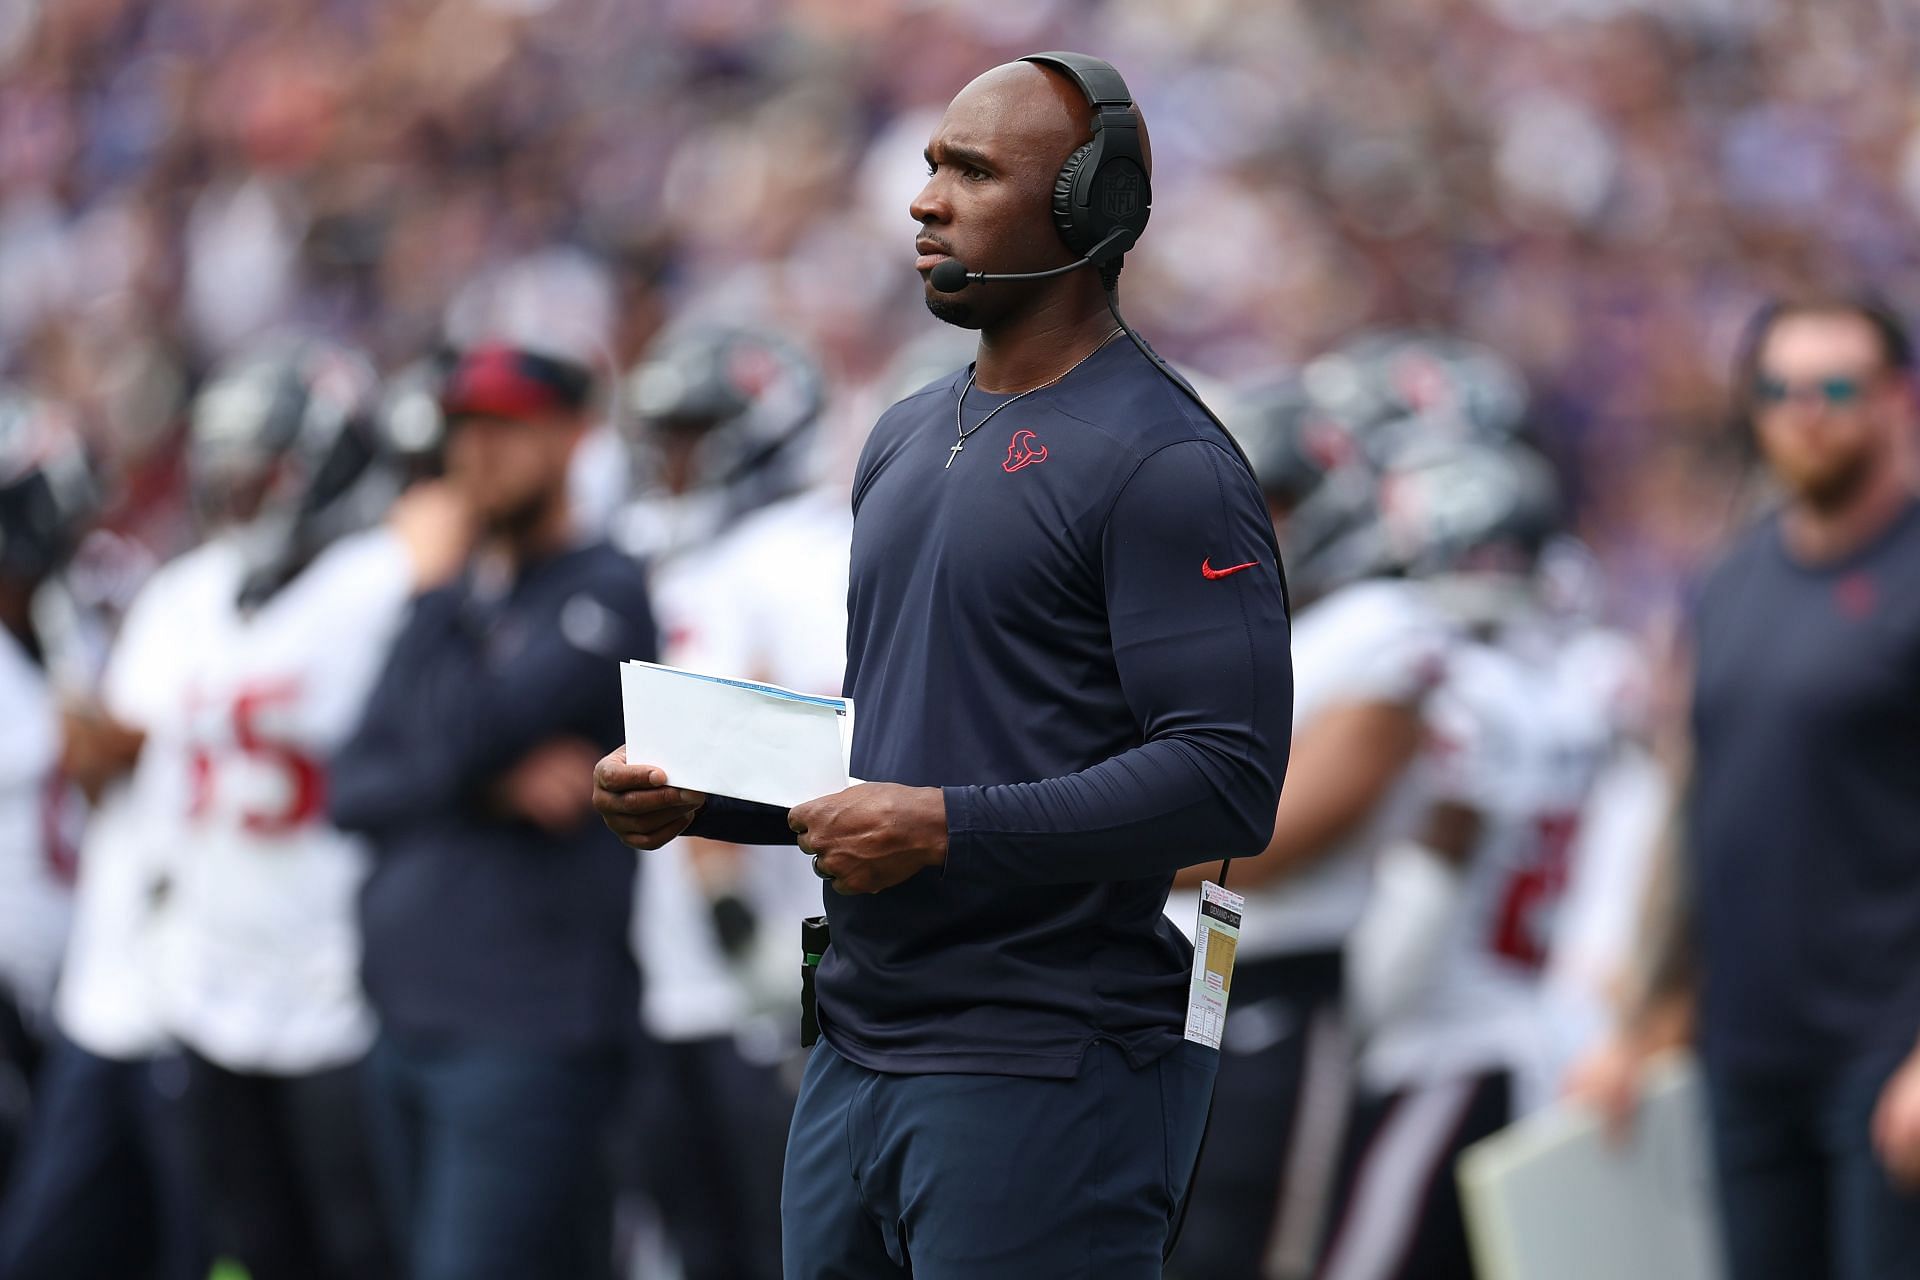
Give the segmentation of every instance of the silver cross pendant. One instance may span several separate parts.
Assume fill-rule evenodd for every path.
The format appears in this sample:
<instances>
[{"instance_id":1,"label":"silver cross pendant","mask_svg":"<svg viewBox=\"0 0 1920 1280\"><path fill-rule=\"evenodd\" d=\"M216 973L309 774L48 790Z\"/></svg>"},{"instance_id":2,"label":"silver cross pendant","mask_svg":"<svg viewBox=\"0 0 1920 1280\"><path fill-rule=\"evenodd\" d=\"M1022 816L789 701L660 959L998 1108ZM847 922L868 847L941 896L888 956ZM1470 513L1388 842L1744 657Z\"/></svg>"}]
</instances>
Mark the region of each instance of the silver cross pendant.
<instances>
[{"instance_id":1,"label":"silver cross pendant","mask_svg":"<svg viewBox=\"0 0 1920 1280\"><path fill-rule=\"evenodd\" d=\"M950 469L952 463L964 446L964 441L957 441L954 445L950 447L949 457L943 469Z\"/></svg>"}]
</instances>

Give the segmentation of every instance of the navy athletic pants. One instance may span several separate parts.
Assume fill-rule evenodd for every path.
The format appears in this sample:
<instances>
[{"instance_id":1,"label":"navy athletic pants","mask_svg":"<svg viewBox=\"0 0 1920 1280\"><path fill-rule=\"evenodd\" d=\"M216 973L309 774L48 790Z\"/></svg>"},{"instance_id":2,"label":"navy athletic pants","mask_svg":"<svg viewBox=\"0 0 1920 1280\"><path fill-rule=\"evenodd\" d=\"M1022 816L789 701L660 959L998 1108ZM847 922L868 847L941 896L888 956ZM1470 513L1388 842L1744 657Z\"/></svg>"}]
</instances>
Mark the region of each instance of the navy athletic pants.
<instances>
[{"instance_id":1,"label":"navy athletic pants","mask_svg":"<svg viewBox=\"0 0 1920 1280\"><path fill-rule=\"evenodd\" d=\"M605 1132L614 1115L624 1068L622 1053L612 1048L565 1050L463 1042L398 1033L384 1030L370 1058L369 1082L381 1179L411 1255L405 1273L413 1280L594 1280L609 1273L612 1249Z\"/></svg>"},{"instance_id":2,"label":"navy athletic pants","mask_svg":"<svg viewBox=\"0 0 1920 1280\"><path fill-rule=\"evenodd\" d=\"M1217 1065L1217 1051L1188 1042L1144 1068L1133 1069L1117 1046L1096 1041L1070 1080L959 1074L887 1074L854 1065L822 1039L809 1059L789 1139L782 1202L783 1251L786 1280L866 1280L888 1276L935 1280L1099 1277L1103 1280L1158 1279L1164 1247L1193 1169Z\"/></svg>"},{"instance_id":3,"label":"navy athletic pants","mask_svg":"<svg viewBox=\"0 0 1920 1280\"><path fill-rule=\"evenodd\" d=\"M1883 1088L1905 1053L1885 1049L1841 1064L1821 1075L1776 1077L1730 1071L1708 1061L1705 1074L1728 1273L1732 1280L1913 1280L1920 1275L1920 1197L1894 1186L1871 1143L1871 1119Z\"/></svg>"},{"instance_id":4,"label":"navy athletic pants","mask_svg":"<svg viewBox=\"0 0 1920 1280\"><path fill-rule=\"evenodd\" d=\"M98 1057L63 1037L56 1040L40 1072L26 1144L0 1204L0 1277L10 1280L200 1280L209 1267L180 1098L185 1086L186 1066L176 1057L122 1061Z\"/></svg>"}]
</instances>

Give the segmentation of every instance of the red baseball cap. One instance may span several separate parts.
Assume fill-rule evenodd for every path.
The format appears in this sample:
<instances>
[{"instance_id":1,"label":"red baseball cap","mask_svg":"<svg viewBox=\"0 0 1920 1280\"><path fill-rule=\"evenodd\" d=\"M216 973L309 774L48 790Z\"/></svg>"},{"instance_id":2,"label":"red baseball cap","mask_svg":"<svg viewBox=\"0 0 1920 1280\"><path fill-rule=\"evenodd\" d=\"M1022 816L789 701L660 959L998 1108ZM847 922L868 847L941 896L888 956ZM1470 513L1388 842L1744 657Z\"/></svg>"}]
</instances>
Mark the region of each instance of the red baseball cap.
<instances>
[{"instance_id":1,"label":"red baseball cap","mask_svg":"<svg viewBox=\"0 0 1920 1280\"><path fill-rule=\"evenodd\" d=\"M466 416L482 416L518 420L533 418L555 411L578 412L586 406L591 396L592 376L588 370L571 362L501 344L485 344L465 351L448 378L440 395L441 409L448 419Z\"/></svg>"}]
</instances>

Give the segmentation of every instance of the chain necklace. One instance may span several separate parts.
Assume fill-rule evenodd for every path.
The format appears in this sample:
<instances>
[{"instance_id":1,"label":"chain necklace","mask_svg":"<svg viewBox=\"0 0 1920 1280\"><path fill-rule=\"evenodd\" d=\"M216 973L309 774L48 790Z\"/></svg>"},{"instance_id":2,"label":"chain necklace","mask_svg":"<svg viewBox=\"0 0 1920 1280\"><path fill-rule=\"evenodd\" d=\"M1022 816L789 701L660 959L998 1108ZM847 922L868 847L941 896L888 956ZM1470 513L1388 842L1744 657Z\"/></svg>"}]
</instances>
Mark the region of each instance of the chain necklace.
<instances>
[{"instance_id":1,"label":"chain necklace","mask_svg":"<svg viewBox=\"0 0 1920 1280\"><path fill-rule=\"evenodd\" d=\"M1124 330L1117 326L1090 352L1054 378L1018 394L990 410L972 429L963 428L964 400L974 384L977 370L971 372L956 404L956 443L950 447L948 459L943 469L949 469L968 438L987 424L1002 410L1033 393L1051 386L1061 381Z\"/></svg>"}]
</instances>

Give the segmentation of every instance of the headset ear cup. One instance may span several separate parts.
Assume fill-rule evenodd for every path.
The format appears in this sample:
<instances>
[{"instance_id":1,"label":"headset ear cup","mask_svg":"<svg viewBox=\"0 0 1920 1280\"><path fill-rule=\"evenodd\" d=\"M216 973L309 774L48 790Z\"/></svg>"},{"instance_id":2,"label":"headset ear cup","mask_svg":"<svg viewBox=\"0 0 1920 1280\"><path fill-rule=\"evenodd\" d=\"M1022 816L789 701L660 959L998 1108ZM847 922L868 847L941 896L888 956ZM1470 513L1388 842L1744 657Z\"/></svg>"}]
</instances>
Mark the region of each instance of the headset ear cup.
<instances>
[{"instance_id":1,"label":"headset ear cup","mask_svg":"<svg viewBox=\"0 0 1920 1280\"><path fill-rule=\"evenodd\" d=\"M1091 141L1082 145L1068 156L1056 178L1052 201L1054 223L1064 243L1074 254L1083 254L1094 242L1090 227L1084 226L1076 215L1073 200L1074 192L1080 173L1095 149L1096 143Z\"/></svg>"}]
</instances>

